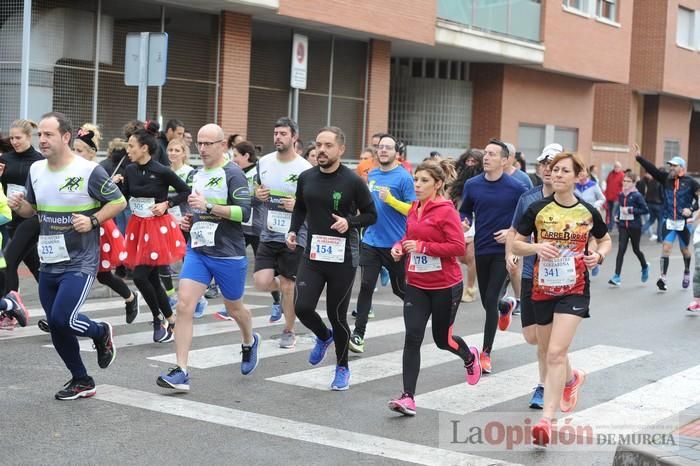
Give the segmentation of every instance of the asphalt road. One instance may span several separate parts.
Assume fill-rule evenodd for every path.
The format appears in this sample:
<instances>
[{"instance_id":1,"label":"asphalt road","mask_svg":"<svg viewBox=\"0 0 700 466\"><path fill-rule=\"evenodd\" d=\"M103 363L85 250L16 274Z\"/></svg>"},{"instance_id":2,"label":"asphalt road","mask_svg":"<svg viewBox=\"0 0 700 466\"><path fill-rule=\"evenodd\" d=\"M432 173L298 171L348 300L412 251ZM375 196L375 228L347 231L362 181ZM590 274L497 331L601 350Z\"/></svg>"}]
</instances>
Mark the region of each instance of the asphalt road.
<instances>
[{"instance_id":1,"label":"asphalt road","mask_svg":"<svg viewBox=\"0 0 700 466\"><path fill-rule=\"evenodd\" d=\"M494 371L473 388L465 384L461 362L433 347L431 333L426 331L415 418L403 418L387 410L387 400L401 393L402 305L389 289L380 287L375 295L376 319L370 321L365 354L351 354L352 386L348 392L330 392L334 357L332 347L321 369L309 372L308 355L312 340L307 330L297 322L298 343L295 351L275 348L282 326L265 324L271 298L250 288L244 301L252 307L263 343L259 368L249 376L240 375L240 335L234 324L214 320L211 313L221 308L221 300L211 300L206 316L196 322L195 353L190 394L167 394L155 384L156 376L167 369L175 345L151 343L146 305L141 305L142 321L126 326L123 321L123 306L117 298L91 298L88 302L89 316L114 321L118 352L116 362L106 370L98 369L94 352L82 352L88 368L99 387L96 398L67 402L54 401L54 394L71 377L50 344L50 337L37 331L35 323L40 316L35 285L25 277L21 284L28 307L33 308L30 327L0 334L0 430L3 444L0 463L5 464L308 464L487 464L516 463L530 465L611 464L614 449L581 445L571 451L545 450L527 445L508 452L503 442L491 448L449 442L453 421L460 420L462 427L488 419L502 421L512 416L539 418L539 412L526 407L536 378L534 348L521 341L519 317L515 319L508 333L498 332L492 357ZM679 411L679 406L700 402L697 351L700 316L690 316L685 310L693 292L681 289L682 262L676 248L671 263L668 293L656 292L660 246L644 241L643 246L653 270L648 284L640 284L639 265L629 249L619 290L606 285L615 264L611 254L592 284L592 318L582 323L570 350L577 353L574 362L589 371L575 415L601 433L610 419L625 420L637 427ZM462 336L483 332L483 311L479 303L461 304L454 331ZM471 337L467 342L481 347L480 337ZM94 296L104 295L98 284Z\"/></svg>"}]
</instances>

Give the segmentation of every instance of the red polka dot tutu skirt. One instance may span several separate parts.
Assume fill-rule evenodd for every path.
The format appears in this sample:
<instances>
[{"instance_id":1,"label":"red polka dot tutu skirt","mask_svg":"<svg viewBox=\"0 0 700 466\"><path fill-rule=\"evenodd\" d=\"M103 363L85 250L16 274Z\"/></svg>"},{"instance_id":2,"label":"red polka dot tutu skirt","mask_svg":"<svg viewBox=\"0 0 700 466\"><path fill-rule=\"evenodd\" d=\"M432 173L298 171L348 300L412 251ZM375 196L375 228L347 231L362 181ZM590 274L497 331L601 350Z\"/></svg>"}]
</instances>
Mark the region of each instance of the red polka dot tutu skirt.
<instances>
[{"instance_id":1,"label":"red polka dot tutu skirt","mask_svg":"<svg viewBox=\"0 0 700 466\"><path fill-rule=\"evenodd\" d=\"M108 272L121 265L126 256L125 240L114 221L110 219L103 223L100 228L100 255L99 272Z\"/></svg>"},{"instance_id":2,"label":"red polka dot tutu skirt","mask_svg":"<svg viewBox=\"0 0 700 466\"><path fill-rule=\"evenodd\" d=\"M152 266L169 265L178 261L184 257L186 249L186 242L180 229L172 216L167 213L161 216L144 218L132 215L128 223L126 231L126 256L123 264L132 269L140 265Z\"/></svg>"}]
</instances>

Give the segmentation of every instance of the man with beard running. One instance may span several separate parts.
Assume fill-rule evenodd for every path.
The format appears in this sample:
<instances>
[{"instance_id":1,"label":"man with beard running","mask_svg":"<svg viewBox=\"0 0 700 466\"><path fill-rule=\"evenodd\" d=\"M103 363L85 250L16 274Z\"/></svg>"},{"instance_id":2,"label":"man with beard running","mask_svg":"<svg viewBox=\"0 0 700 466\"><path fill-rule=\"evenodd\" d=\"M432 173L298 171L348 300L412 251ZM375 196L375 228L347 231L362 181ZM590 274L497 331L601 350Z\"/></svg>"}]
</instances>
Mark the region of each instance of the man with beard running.
<instances>
[{"instance_id":1,"label":"man with beard running","mask_svg":"<svg viewBox=\"0 0 700 466\"><path fill-rule=\"evenodd\" d=\"M350 371L348 365L348 347L350 332L347 320L347 312L359 257L359 229L374 224L377 218L375 206L366 184L354 171L341 164L340 159L345 150L345 136L341 128L330 126L321 129L316 138L318 166L301 174L296 191L296 202L287 238L287 246L293 250L297 247L297 240L304 221L308 223L308 244L297 274L295 299L297 318L316 335L316 343L309 357L309 364L316 365L323 360L330 344L335 342L337 361L334 380L331 385L331 390L348 390L350 383ZM324 286L326 290L327 313L332 329L328 329L316 309Z\"/></svg>"}]
</instances>

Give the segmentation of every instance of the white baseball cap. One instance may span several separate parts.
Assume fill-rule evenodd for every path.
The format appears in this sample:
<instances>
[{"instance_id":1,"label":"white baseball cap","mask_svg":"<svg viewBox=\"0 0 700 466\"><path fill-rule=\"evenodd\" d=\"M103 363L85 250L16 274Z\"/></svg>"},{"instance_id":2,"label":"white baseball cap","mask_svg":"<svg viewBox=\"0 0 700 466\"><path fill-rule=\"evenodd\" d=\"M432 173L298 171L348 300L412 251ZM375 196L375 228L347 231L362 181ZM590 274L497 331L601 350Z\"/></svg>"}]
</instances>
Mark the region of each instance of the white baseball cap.
<instances>
[{"instance_id":1,"label":"white baseball cap","mask_svg":"<svg viewBox=\"0 0 700 466\"><path fill-rule=\"evenodd\" d=\"M541 155L537 158L537 162L543 162L549 159L551 160L555 156L560 153L563 152L563 148L561 144L557 143L553 143L548 145L542 150Z\"/></svg>"}]
</instances>

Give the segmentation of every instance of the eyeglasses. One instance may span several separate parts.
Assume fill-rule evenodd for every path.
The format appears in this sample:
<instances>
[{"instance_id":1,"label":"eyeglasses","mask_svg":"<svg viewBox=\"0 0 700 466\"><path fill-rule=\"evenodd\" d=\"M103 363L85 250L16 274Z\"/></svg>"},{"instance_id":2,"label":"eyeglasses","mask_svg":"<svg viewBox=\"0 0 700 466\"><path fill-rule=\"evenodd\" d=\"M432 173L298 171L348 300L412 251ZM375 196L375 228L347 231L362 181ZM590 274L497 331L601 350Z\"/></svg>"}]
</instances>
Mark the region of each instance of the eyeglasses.
<instances>
[{"instance_id":1,"label":"eyeglasses","mask_svg":"<svg viewBox=\"0 0 700 466\"><path fill-rule=\"evenodd\" d=\"M223 140L219 140L217 141L212 142L202 141L197 141L197 143L196 143L198 147L205 147L207 148L212 146L213 145L223 142Z\"/></svg>"},{"instance_id":2,"label":"eyeglasses","mask_svg":"<svg viewBox=\"0 0 700 466\"><path fill-rule=\"evenodd\" d=\"M395 149L395 145L391 144L379 144L374 147L378 150L393 150Z\"/></svg>"}]
</instances>

